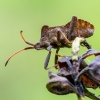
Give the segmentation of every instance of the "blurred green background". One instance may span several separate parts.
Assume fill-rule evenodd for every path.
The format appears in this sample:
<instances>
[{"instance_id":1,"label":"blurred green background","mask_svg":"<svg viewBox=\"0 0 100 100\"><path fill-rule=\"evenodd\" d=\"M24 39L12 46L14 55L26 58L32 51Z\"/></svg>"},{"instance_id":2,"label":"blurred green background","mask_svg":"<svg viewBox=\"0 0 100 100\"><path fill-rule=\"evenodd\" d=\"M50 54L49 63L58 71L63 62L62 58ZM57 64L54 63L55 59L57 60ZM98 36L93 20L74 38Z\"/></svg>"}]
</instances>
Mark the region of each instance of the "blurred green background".
<instances>
[{"instance_id":1,"label":"blurred green background","mask_svg":"<svg viewBox=\"0 0 100 100\"><path fill-rule=\"evenodd\" d=\"M22 31L23 29L23 34L26 40L31 41L29 42L35 43L39 40L41 32L41 28L43 25L56 26L63 25L70 21L72 17L72 15L76 15L78 18L83 19L91 23L95 26L94 36L86 40L92 45L94 49L100 50L99 43L100 45L100 21L99 23L100 17L100 0L1 0L0 3L0 56L1 57L0 64L0 100L55 100L53 99L60 100L77 100L77 99L76 95L72 94L63 96L59 96L51 93L47 91L46 86L45 86L48 81L48 71L44 70L43 65L48 52L45 50L35 51L37 50L31 50L25 51L19 54L12 58L6 68L4 65L9 56L15 52L20 49L28 46L28 45L24 43L19 33L21 29ZM71 55L71 49L63 48L59 53L59 54L64 55ZM49 66L53 66L54 64L54 54L52 54L50 61ZM94 90L91 89L91 91L98 95L100 94L100 89ZM80 53L81 54L85 52L86 50L87 49L82 47ZM92 58L88 59L92 61ZM90 100L88 97L86 100Z\"/></svg>"}]
</instances>

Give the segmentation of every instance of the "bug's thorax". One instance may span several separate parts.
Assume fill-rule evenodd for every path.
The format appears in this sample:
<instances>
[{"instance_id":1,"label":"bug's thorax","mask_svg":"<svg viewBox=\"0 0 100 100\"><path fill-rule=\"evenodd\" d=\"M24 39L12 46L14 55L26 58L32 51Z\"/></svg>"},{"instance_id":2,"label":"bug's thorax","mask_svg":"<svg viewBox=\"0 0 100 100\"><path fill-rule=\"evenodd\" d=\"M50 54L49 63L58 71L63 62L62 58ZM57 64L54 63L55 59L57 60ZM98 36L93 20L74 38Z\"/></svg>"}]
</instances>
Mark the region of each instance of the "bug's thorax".
<instances>
[{"instance_id":1,"label":"bug's thorax","mask_svg":"<svg viewBox=\"0 0 100 100\"><path fill-rule=\"evenodd\" d=\"M70 49L71 45L68 44L68 42L67 44L63 36L62 35L61 33L58 38L58 32L62 32L66 37L67 35L67 29L66 31L64 30L63 32L62 28L58 27L56 27L54 28L51 29L51 27L46 33L46 34L41 37L40 41L35 44L35 49L40 50L41 49L45 49L50 45L54 46L53 47L53 48L62 47L69 47Z\"/></svg>"}]
</instances>

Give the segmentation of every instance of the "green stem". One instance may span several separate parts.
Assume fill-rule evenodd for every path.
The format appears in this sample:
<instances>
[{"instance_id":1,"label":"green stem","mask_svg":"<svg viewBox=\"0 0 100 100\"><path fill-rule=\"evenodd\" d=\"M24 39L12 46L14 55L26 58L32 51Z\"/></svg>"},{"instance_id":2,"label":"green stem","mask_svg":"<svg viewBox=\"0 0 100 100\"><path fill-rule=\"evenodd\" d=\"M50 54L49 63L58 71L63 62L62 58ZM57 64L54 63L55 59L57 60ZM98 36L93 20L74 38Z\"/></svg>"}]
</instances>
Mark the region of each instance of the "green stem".
<instances>
[{"instance_id":1,"label":"green stem","mask_svg":"<svg viewBox=\"0 0 100 100\"><path fill-rule=\"evenodd\" d=\"M81 97L79 98L77 99L79 100L85 100L85 97Z\"/></svg>"},{"instance_id":2,"label":"green stem","mask_svg":"<svg viewBox=\"0 0 100 100\"><path fill-rule=\"evenodd\" d=\"M85 100L85 96L81 96L77 95L78 99L79 100Z\"/></svg>"}]
</instances>

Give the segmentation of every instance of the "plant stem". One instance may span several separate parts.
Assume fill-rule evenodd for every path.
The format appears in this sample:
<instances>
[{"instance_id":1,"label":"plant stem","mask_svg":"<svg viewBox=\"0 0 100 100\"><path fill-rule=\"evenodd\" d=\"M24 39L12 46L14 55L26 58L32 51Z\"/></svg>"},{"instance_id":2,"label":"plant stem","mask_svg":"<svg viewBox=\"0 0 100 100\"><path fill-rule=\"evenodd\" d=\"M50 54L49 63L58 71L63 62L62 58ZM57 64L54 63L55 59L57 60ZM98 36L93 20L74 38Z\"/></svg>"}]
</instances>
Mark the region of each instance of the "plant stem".
<instances>
[{"instance_id":1,"label":"plant stem","mask_svg":"<svg viewBox=\"0 0 100 100\"><path fill-rule=\"evenodd\" d=\"M78 100L85 100L85 97L79 97Z\"/></svg>"},{"instance_id":2,"label":"plant stem","mask_svg":"<svg viewBox=\"0 0 100 100\"><path fill-rule=\"evenodd\" d=\"M85 100L85 96L79 96L77 93L78 100Z\"/></svg>"}]
</instances>

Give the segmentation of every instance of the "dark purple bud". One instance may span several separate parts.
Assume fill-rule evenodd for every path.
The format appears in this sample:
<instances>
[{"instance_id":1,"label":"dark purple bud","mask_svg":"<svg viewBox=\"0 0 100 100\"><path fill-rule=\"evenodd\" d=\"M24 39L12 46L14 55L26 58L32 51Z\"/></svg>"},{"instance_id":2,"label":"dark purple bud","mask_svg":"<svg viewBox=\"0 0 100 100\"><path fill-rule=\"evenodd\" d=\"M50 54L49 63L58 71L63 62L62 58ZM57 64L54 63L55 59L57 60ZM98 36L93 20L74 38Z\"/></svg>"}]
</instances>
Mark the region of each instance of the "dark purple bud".
<instances>
[{"instance_id":1,"label":"dark purple bud","mask_svg":"<svg viewBox=\"0 0 100 100\"><path fill-rule=\"evenodd\" d=\"M51 72L47 73L49 74L49 79L50 79L48 83L47 82L46 86L49 92L59 95L63 95L75 92L77 93L77 92L74 85L71 83L64 77L59 76Z\"/></svg>"}]
</instances>

